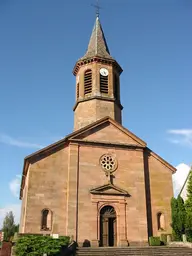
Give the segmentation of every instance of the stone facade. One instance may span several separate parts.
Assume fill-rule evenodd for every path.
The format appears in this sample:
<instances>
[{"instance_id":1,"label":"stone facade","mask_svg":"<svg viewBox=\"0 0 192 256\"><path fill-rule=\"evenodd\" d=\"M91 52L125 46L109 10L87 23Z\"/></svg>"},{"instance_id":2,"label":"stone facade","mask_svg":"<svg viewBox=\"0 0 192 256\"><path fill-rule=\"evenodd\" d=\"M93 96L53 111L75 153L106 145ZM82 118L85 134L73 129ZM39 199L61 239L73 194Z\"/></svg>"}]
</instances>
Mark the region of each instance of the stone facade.
<instances>
[{"instance_id":1,"label":"stone facade","mask_svg":"<svg viewBox=\"0 0 192 256\"><path fill-rule=\"evenodd\" d=\"M70 235L82 245L85 240L89 240L93 245L98 245L100 238L100 210L106 205L110 205L114 207L117 215L117 245L122 246L130 244L147 243L149 235L158 235L162 232L171 233L171 224L170 200L173 194L172 185L172 173L174 169L146 147L143 141L133 135L109 118L106 118L100 123L96 125L91 124L88 128L71 135L64 140L60 142L60 145L55 144L46 149L47 153L43 150L39 152L35 160L33 155L26 160L30 162L30 164L23 192L23 206L25 203L25 212L21 219L20 232L25 233L57 233L61 235ZM116 156L118 164L117 168L113 174L113 181L110 183L105 173L101 167L99 160L101 156L108 153ZM52 226L51 230L45 231L41 229L41 211L45 208L49 209L53 212ZM158 230L157 225L157 212L162 212L165 216L165 230ZM98 189L102 186L106 187L100 191ZM127 191L127 196L120 191ZM91 193L95 188L98 192ZM116 192L116 187L121 190Z\"/></svg>"},{"instance_id":2,"label":"stone facade","mask_svg":"<svg viewBox=\"0 0 192 256\"><path fill-rule=\"evenodd\" d=\"M74 73L76 80L76 103L74 109L74 132L63 139L25 158L20 193L22 204L20 228L20 233L45 234L55 234L71 236L79 245L104 246L124 246L140 244L147 244L149 236L171 232L171 217L170 200L173 195L172 178L175 168L149 149L146 143L131 132L123 127L121 123L120 84L119 77L122 70L119 65L110 55L99 20L97 19L86 55L75 64ZM90 93L85 94L85 72L89 69L93 73L89 84L91 88ZM105 74L107 93L102 93L100 80L101 68L107 72L107 79Z\"/></svg>"}]
</instances>

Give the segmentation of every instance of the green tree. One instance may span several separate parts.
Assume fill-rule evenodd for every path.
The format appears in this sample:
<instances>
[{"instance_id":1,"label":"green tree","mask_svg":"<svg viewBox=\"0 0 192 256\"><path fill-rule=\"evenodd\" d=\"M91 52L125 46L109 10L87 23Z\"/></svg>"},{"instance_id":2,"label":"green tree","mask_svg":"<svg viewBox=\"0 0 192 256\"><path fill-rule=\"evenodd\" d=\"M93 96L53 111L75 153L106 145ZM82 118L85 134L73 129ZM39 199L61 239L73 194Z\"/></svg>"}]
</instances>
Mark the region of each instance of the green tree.
<instances>
[{"instance_id":1,"label":"green tree","mask_svg":"<svg viewBox=\"0 0 192 256\"><path fill-rule=\"evenodd\" d=\"M15 228L14 232L17 233L19 232L19 224L17 224L16 226L15 224Z\"/></svg>"},{"instance_id":2,"label":"green tree","mask_svg":"<svg viewBox=\"0 0 192 256\"><path fill-rule=\"evenodd\" d=\"M175 240L182 240L182 234L186 233L185 232L186 214L186 212L184 202L181 196L178 196L178 198L172 198L171 202L172 214L172 223L173 233Z\"/></svg>"},{"instance_id":3,"label":"green tree","mask_svg":"<svg viewBox=\"0 0 192 256\"><path fill-rule=\"evenodd\" d=\"M187 237L189 241L192 241L192 171L190 171L189 178L188 177L187 194L187 200L185 201L186 217L186 225L185 223Z\"/></svg>"},{"instance_id":4,"label":"green tree","mask_svg":"<svg viewBox=\"0 0 192 256\"><path fill-rule=\"evenodd\" d=\"M183 233L184 234L185 234L185 230L186 216L186 212L184 202L181 196L178 196L177 201L178 210L177 217L177 227L180 234L181 237Z\"/></svg>"},{"instance_id":5,"label":"green tree","mask_svg":"<svg viewBox=\"0 0 192 256\"><path fill-rule=\"evenodd\" d=\"M7 213L3 222L3 226L2 230L4 233L4 241L10 241L10 240L14 235L15 232L17 228L17 226L15 225L13 212L11 211L8 213Z\"/></svg>"},{"instance_id":6,"label":"green tree","mask_svg":"<svg viewBox=\"0 0 192 256\"><path fill-rule=\"evenodd\" d=\"M181 237L180 232L178 226L178 202L176 198L172 198L171 201L172 218L172 224L171 224L173 231L173 235L175 240L181 240Z\"/></svg>"}]
</instances>

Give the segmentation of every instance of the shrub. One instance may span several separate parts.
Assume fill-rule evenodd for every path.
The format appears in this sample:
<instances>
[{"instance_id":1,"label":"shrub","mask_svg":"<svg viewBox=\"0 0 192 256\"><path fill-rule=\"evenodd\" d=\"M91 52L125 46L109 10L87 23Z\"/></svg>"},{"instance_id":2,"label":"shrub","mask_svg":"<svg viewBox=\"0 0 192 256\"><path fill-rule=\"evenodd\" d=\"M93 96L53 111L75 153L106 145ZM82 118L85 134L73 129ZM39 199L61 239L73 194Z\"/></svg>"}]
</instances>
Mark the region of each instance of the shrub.
<instances>
[{"instance_id":1,"label":"shrub","mask_svg":"<svg viewBox=\"0 0 192 256\"><path fill-rule=\"evenodd\" d=\"M33 256L38 255L42 255L46 252L48 256L53 256L58 254L63 246L67 246L69 243L69 237L60 237L57 239L55 239L50 236L29 235L28 235L23 235L18 238L16 243L15 250L16 256L24 256L28 255Z\"/></svg>"},{"instance_id":2,"label":"shrub","mask_svg":"<svg viewBox=\"0 0 192 256\"><path fill-rule=\"evenodd\" d=\"M190 229L186 229L186 234L187 240L188 242L192 242L192 230Z\"/></svg>"},{"instance_id":3,"label":"shrub","mask_svg":"<svg viewBox=\"0 0 192 256\"><path fill-rule=\"evenodd\" d=\"M160 237L149 237L149 242L150 246L160 246L161 244Z\"/></svg>"}]
</instances>

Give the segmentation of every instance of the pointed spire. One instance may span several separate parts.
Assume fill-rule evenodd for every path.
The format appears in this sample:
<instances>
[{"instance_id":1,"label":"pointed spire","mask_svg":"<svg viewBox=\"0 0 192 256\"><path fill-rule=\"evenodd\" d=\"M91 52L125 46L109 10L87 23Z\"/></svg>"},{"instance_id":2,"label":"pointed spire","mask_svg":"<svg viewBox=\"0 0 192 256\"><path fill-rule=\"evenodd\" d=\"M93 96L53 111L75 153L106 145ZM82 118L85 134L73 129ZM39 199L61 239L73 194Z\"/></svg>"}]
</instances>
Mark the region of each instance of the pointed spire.
<instances>
[{"instance_id":1,"label":"pointed spire","mask_svg":"<svg viewBox=\"0 0 192 256\"><path fill-rule=\"evenodd\" d=\"M82 59L94 57L96 56L111 59L113 59L110 55L109 49L105 38L99 18L99 17L97 14L96 20L91 36L86 54L84 55Z\"/></svg>"}]
</instances>

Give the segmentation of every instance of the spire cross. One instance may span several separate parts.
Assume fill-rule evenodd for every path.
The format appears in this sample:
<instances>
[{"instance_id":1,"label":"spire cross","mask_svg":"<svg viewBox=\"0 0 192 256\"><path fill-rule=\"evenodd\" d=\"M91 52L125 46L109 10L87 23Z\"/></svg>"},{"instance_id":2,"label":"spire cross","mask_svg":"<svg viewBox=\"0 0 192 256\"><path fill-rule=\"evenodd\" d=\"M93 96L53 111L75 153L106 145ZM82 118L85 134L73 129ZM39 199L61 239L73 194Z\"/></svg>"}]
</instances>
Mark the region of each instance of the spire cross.
<instances>
[{"instance_id":1,"label":"spire cross","mask_svg":"<svg viewBox=\"0 0 192 256\"><path fill-rule=\"evenodd\" d=\"M99 17L100 11L101 8L99 4L99 0L97 0L95 6L93 3L92 6L95 7L96 11L96 17Z\"/></svg>"}]
</instances>

